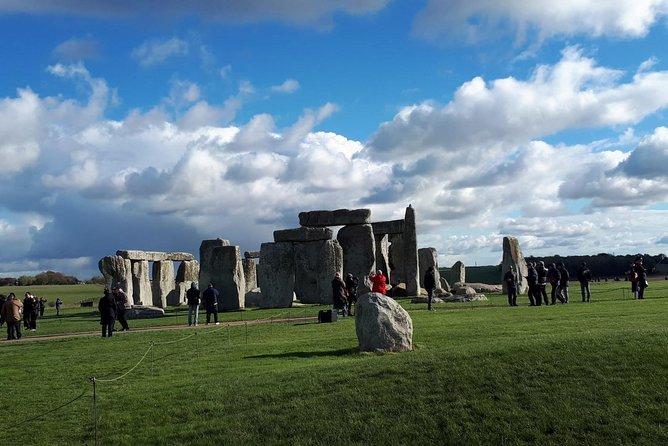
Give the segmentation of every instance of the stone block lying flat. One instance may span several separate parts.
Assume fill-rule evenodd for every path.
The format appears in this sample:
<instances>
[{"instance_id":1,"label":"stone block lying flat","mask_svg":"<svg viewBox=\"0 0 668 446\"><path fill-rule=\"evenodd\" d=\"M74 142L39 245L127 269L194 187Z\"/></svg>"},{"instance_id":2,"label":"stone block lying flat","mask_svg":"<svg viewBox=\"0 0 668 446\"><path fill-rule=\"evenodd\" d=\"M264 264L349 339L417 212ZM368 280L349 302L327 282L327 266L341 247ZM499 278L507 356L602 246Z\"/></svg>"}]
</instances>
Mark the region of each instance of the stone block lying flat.
<instances>
[{"instance_id":1,"label":"stone block lying flat","mask_svg":"<svg viewBox=\"0 0 668 446\"><path fill-rule=\"evenodd\" d=\"M340 226L346 225L368 224L372 213L370 209L339 209L331 211L323 210L304 212L299 213L300 226L313 227Z\"/></svg>"},{"instance_id":2,"label":"stone block lying flat","mask_svg":"<svg viewBox=\"0 0 668 446\"><path fill-rule=\"evenodd\" d=\"M396 220L376 222L371 223L372 225L374 234L378 235L391 234L402 234L404 230L404 219L399 219L401 220Z\"/></svg>"},{"instance_id":3,"label":"stone block lying flat","mask_svg":"<svg viewBox=\"0 0 668 446\"><path fill-rule=\"evenodd\" d=\"M189 261L195 259L192 254L183 252L156 252L150 251L128 250L118 250L115 255L131 260L163 261L169 260L176 261Z\"/></svg>"},{"instance_id":4,"label":"stone block lying flat","mask_svg":"<svg viewBox=\"0 0 668 446\"><path fill-rule=\"evenodd\" d=\"M333 237L333 231L326 227L320 227L316 228L308 227L299 227L301 228L278 230L274 231L274 242L301 242L325 240L331 240Z\"/></svg>"},{"instance_id":5,"label":"stone block lying flat","mask_svg":"<svg viewBox=\"0 0 668 446\"><path fill-rule=\"evenodd\" d=\"M260 255L260 251L245 251L244 253L244 257L247 259L259 259Z\"/></svg>"}]
</instances>

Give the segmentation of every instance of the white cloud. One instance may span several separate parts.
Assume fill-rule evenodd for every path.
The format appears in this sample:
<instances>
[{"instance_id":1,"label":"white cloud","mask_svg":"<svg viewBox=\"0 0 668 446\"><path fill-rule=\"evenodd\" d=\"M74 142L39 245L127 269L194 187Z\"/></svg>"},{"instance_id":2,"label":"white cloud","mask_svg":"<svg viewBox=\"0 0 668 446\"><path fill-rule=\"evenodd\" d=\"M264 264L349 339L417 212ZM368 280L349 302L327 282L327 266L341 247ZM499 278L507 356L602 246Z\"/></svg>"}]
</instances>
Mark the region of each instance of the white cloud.
<instances>
[{"instance_id":1,"label":"white cloud","mask_svg":"<svg viewBox=\"0 0 668 446\"><path fill-rule=\"evenodd\" d=\"M172 57L183 56L187 54L189 50L189 46L187 42L178 38L174 37L166 40L156 40L146 41L132 51L131 56L138 61L141 66L148 67L162 63Z\"/></svg>"},{"instance_id":2,"label":"white cloud","mask_svg":"<svg viewBox=\"0 0 668 446\"><path fill-rule=\"evenodd\" d=\"M273 86L269 89L274 93L291 94L297 91L301 87L298 81L294 79L286 79L282 84Z\"/></svg>"},{"instance_id":3,"label":"white cloud","mask_svg":"<svg viewBox=\"0 0 668 446\"><path fill-rule=\"evenodd\" d=\"M434 39L446 35L458 34L469 40L475 40L499 34L499 30L509 27L516 33L519 40L525 40L528 33L535 31L539 41L550 37L583 35L591 37L613 37L636 38L645 36L651 28L668 13L668 0L562 0L558 1L544 0L525 1L521 0L429 0L426 7L417 15L414 25L414 32L421 36Z\"/></svg>"},{"instance_id":4,"label":"white cloud","mask_svg":"<svg viewBox=\"0 0 668 446\"><path fill-rule=\"evenodd\" d=\"M53 56L59 59L69 61L77 61L89 59L97 57L99 53L99 47L98 42L90 37L73 37L62 42L53 49Z\"/></svg>"}]
</instances>

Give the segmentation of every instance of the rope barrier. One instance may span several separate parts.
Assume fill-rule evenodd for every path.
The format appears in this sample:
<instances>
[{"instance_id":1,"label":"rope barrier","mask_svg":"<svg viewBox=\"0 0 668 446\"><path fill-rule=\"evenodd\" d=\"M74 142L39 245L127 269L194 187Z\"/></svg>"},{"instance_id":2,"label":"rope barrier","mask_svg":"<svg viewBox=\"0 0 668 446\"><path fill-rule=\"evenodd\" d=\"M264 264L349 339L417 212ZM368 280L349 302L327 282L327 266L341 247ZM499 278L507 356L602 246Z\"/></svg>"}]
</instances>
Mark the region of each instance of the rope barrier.
<instances>
[{"instance_id":1,"label":"rope barrier","mask_svg":"<svg viewBox=\"0 0 668 446\"><path fill-rule=\"evenodd\" d=\"M155 345L154 343L151 343L149 347L139 361L132 367L127 371L121 375L115 378L111 379L106 379L92 378L94 381L106 383L113 382L121 379L128 375L130 373L140 365L144 360L148 354L152 349Z\"/></svg>"},{"instance_id":2,"label":"rope barrier","mask_svg":"<svg viewBox=\"0 0 668 446\"><path fill-rule=\"evenodd\" d=\"M54 412L67 406L77 401L85 396L87 389L85 389L81 394L65 403L36 416L22 421L15 426L18 427L22 425L36 420Z\"/></svg>"}]
</instances>

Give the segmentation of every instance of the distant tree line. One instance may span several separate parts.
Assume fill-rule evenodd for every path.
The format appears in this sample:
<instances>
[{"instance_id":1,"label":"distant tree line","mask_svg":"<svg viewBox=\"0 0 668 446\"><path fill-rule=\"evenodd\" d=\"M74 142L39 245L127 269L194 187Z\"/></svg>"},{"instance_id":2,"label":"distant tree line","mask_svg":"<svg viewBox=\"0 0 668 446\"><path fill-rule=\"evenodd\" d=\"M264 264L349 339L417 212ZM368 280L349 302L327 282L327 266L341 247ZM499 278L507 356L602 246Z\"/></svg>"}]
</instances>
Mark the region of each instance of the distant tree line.
<instances>
[{"instance_id":1,"label":"distant tree line","mask_svg":"<svg viewBox=\"0 0 668 446\"><path fill-rule=\"evenodd\" d=\"M644 265L649 274L655 273L657 264L661 263L666 257L662 254L654 256L646 254L624 255L613 255L604 253L600 253L595 255L571 256L558 256L536 257L532 256L526 257L526 261L543 261L546 265L563 262L572 275L576 272L582 262L586 262L594 277L624 277L625 273L630 270L630 265L634 262L636 258L642 257Z\"/></svg>"},{"instance_id":2,"label":"distant tree line","mask_svg":"<svg viewBox=\"0 0 668 446\"><path fill-rule=\"evenodd\" d=\"M71 285L83 283L79 279L73 276L69 276L59 272L51 271L46 271L33 276L23 275L15 278L13 277L8 277L0 278L0 286L22 286L45 285ZM105 283L104 278L100 276L95 276L85 283L101 284Z\"/></svg>"}]
</instances>

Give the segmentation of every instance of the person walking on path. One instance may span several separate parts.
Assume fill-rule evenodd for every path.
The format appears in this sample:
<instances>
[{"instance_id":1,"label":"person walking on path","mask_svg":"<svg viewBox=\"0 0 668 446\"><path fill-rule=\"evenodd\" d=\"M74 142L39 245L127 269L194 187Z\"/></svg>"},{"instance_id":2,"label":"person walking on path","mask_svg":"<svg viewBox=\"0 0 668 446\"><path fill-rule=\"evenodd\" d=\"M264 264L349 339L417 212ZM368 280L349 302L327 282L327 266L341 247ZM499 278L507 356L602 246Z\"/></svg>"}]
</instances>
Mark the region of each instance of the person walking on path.
<instances>
[{"instance_id":1,"label":"person walking on path","mask_svg":"<svg viewBox=\"0 0 668 446\"><path fill-rule=\"evenodd\" d=\"M117 306L114 297L107 288L104 291L104 295L100 300L98 304L98 308L101 320L100 321L102 328L102 337L112 337L115 323Z\"/></svg>"},{"instance_id":2,"label":"person walking on path","mask_svg":"<svg viewBox=\"0 0 668 446\"><path fill-rule=\"evenodd\" d=\"M582 302L590 302L591 295L590 290L589 284L591 280L591 272L587 266L586 262L582 262L577 272L577 278L580 284L582 300Z\"/></svg>"},{"instance_id":3,"label":"person walking on path","mask_svg":"<svg viewBox=\"0 0 668 446\"><path fill-rule=\"evenodd\" d=\"M219 297L219 292L214 287L213 283L209 283L208 287L202 294L202 299L205 306L206 314L206 322L207 326L210 323L211 317L213 314L215 325L219 325L217 305Z\"/></svg>"},{"instance_id":4,"label":"person walking on path","mask_svg":"<svg viewBox=\"0 0 668 446\"><path fill-rule=\"evenodd\" d=\"M55 302L55 307L57 315L58 316L60 316L60 313L63 302L61 298L59 297L58 297Z\"/></svg>"},{"instance_id":5,"label":"person walking on path","mask_svg":"<svg viewBox=\"0 0 668 446\"><path fill-rule=\"evenodd\" d=\"M538 276L538 290L537 299L539 303L542 299L545 306L549 305L549 302L546 290L548 269L545 266L544 262L540 261L536 269Z\"/></svg>"},{"instance_id":6,"label":"person walking on path","mask_svg":"<svg viewBox=\"0 0 668 446\"><path fill-rule=\"evenodd\" d=\"M358 297L358 293L359 279L350 272L346 277L345 282L347 294L348 315L352 315L352 307L356 302Z\"/></svg>"},{"instance_id":7,"label":"person walking on path","mask_svg":"<svg viewBox=\"0 0 668 446\"><path fill-rule=\"evenodd\" d=\"M7 340L15 340L21 339L21 326L23 305L19 299L12 293L10 293L6 301L0 310L1 314L7 325Z\"/></svg>"},{"instance_id":8,"label":"person walking on path","mask_svg":"<svg viewBox=\"0 0 668 446\"><path fill-rule=\"evenodd\" d=\"M560 262L558 268L560 275L559 293L562 297L562 303L569 303L569 285L570 275L563 262Z\"/></svg>"},{"instance_id":9,"label":"person walking on path","mask_svg":"<svg viewBox=\"0 0 668 446\"><path fill-rule=\"evenodd\" d=\"M332 281L332 293L333 309L337 311L337 312L341 312L343 316L348 316L347 305L347 301L348 295L346 285L342 279L340 273L337 271Z\"/></svg>"},{"instance_id":10,"label":"person walking on path","mask_svg":"<svg viewBox=\"0 0 668 446\"><path fill-rule=\"evenodd\" d=\"M121 287L117 287L113 295L116 305L116 309L117 319L121 325L122 328L121 331L130 331L129 326L126 317L126 311L130 308L130 304L128 300L128 296Z\"/></svg>"},{"instance_id":11,"label":"person walking on path","mask_svg":"<svg viewBox=\"0 0 668 446\"><path fill-rule=\"evenodd\" d=\"M372 292L379 293L385 295L387 291L387 280L381 270L379 270L374 274L372 273L369 278L372 284Z\"/></svg>"},{"instance_id":12,"label":"person walking on path","mask_svg":"<svg viewBox=\"0 0 668 446\"><path fill-rule=\"evenodd\" d=\"M433 307L433 303L434 293L437 287L436 280L436 276L434 267L432 264L427 270L424 277L424 286L427 292L428 296L428 311L434 311Z\"/></svg>"},{"instance_id":13,"label":"person walking on path","mask_svg":"<svg viewBox=\"0 0 668 446\"><path fill-rule=\"evenodd\" d=\"M636 280L637 296L638 299L644 299L644 292L648 285L646 271L644 267L642 262L642 258L638 258L635 262L633 268L637 278Z\"/></svg>"},{"instance_id":14,"label":"person walking on path","mask_svg":"<svg viewBox=\"0 0 668 446\"><path fill-rule=\"evenodd\" d=\"M186 297L188 308L188 326L198 326L198 320L200 300L200 291L198 290L195 282L193 282L189 288L186 293Z\"/></svg>"},{"instance_id":15,"label":"person walking on path","mask_svg":"<svg viewBox=\"0 0 668 446\"><path fill-rule=\"evenodd\" d=\"M551 305L555 305L557 300L563 303L563 299L560 293L559 286L560 286L561 274L555 263L552 263L549 268L547 274L547 279L551 286Z\"/></svg>"},{"instance_id":16,"label":"person walking on path","mask_svg":"<svg viewBox=\"0 0 668 446\"><path fill-rule=\"evenodd\" d=\"M517 306L517 275L514 270L512 264L507 271L504 276L504 281L506 285L508 297L508 302L509 306Z\"/></svg>"}]
</instances>

